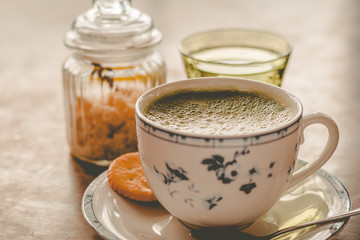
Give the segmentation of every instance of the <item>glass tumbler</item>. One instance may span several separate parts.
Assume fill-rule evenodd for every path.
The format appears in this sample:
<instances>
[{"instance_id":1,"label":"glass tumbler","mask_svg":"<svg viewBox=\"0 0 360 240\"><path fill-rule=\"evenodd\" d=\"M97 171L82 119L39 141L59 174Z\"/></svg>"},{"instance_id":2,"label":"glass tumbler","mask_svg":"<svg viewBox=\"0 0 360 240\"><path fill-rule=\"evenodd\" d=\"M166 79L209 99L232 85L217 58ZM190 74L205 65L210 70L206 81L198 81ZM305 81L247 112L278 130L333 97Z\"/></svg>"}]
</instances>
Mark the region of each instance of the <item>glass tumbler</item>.
<instances>
[{"instance_id":1,"label":"glass tumbler","mask_svg":"<svg viewBox=\"0 0 360 240\"><path fill-rule=\"evenodd\" d=\"M187 37L181 41L179 48L188 78L207 77L236 77L257 80L281 86L284 74L292 49L287 40L280 36L273 33L260 31L240 29L221 29L196 33Z\"/></svg>"}]
</instances>

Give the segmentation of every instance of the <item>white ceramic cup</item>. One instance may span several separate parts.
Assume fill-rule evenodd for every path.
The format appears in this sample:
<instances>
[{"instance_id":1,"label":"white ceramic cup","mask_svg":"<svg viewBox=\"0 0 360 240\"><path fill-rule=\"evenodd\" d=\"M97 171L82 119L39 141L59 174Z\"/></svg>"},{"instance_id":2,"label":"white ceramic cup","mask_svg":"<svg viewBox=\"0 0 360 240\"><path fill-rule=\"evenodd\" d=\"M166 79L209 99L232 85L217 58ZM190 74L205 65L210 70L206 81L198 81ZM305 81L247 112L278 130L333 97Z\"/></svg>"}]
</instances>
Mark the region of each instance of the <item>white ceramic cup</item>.
<instances>
[{"instance_id":1,"label":"white ceramic cup","mask_svg":"<svg viewBox=\"0 0 360 240\"><path fill-rule=\"evenodd\" d=\"M138 100L135 107L138 145L145 174L154 193L161 205L186 225L194 228L205 227L215 227L219 228L231 226L245 227L264 214L277 202L285 191L317 171L330 157L336 148L339 136L336 123L327 115L320 113L311 114L303 117L303 110L301 102L295 96L276 86L257 81L232 78L199 78L174 82L155 87L142 95ZM292 108L296 114L293 119L280 127L265 131L249 134L226 136L203 135L184 133L180 131L170 130L146 118L143 113L144 109L153 99L170 92L182 89L207 89L235 89L262 92ZM304 167L293 173L295 162L297 158L299 146L303 140L303 132L306 127L316 123L324 125L328 131L328 141L319 156Z\"/></svg>"}]
</instances>

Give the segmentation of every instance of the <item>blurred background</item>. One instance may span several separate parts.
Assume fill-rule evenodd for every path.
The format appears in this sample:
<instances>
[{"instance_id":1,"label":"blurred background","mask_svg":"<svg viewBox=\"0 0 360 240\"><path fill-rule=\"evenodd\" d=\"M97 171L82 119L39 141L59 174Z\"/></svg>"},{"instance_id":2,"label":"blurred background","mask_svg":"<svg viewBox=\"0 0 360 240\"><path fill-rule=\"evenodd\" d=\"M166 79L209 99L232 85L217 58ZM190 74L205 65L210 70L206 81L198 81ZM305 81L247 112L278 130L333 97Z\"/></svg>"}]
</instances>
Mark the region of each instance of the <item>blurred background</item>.
<instances>
[{"instance_id":1,"label":"blurred background","mask_svg":"<svg viewBox=\"0 0 360 240\"><path fill-rule=\"evenodd\" d=\"M70 28L75 18L93 6L91 0L36 0L30 1L15 0L1 2L0 13L0 214L0 238L15 239L22 234L33 239L64 239L61 234L66 230L68 239L96 239L80 214L80 201L85 188L97 174L81 166L70 158L65 133L61 69L63 61L72 53L63 44L64 35ZM360 114L360 1L356 0L240 0L207 1L203 0L134 0L132 5L151 16L155 25L163 34L164 38L158 49L167 64L167 81L174 81L186 78L184 68L177 47L181 39L194 32L226 27L248 28L271 31L283 36L292 44L293 49L284 78L282 87L298 96L304 105L305 113L320 111L332 116L339 126L340 140L338 148L324 169L335 175L347 188L350 193L355 208L360 206L359 178L360 168L360 127L358 121ZM300 156L310 159L323 143L323 129L314 129L320 137L310 138ZM360 239L359 218L354 218L336 239ZM65 213L64 218L58 218Z\"/></svg>"}]
</instances>

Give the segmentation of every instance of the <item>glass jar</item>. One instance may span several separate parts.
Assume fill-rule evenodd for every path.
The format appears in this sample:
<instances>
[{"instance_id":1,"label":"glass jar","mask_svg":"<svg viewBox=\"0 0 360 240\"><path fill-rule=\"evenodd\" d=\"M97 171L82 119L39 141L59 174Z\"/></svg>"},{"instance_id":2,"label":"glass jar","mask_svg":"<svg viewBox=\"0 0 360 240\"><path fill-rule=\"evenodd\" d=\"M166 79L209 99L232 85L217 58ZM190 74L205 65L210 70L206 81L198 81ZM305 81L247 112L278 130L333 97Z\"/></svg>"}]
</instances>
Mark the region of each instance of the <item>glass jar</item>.
<instances>
[{"instance_id":1,"label":"glass jar","mask_svg":"<svg viewBox=\"0 0 360 240\"><path fill-rule=\"evenodd\" d=\"M103 166L108 166L112 160L124 153L137 151L137 143L135 127L135 119L134 106L137 99L144 91L165 82L165 65L161 56L153 49L162 39L161 33L153 27L151 17L130 6L130 0L95 0L92 8L76 19L71 30L66 34L65 45L73 50L73 54L67 58L63 66L63 80L67 136L72 155L78 159Z\"/></svg>"}]
</instances>

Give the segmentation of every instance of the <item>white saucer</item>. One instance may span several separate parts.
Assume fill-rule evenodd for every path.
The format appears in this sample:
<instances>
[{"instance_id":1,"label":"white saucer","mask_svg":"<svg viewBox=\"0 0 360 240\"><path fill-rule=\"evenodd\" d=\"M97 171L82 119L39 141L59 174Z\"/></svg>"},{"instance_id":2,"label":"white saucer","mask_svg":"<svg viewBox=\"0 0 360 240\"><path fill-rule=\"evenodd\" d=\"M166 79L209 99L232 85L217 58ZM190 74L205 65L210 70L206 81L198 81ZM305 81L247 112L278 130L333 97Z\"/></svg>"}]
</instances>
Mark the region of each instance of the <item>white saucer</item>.
<instances>
[{"instance_id":1,"label":"white saucer","mask_svg":"<svg viewBox=\"0 0 360 240\"><path fill-rule=\"evenodd\" d=\"M157 203L140 203L132 201L122 197L112 190L107 181L107 172L105 171L100 175L89 185L84 194L82 201L82 209L85 218L98 234L106 239L138 240L163 239L179 240L194 239L189 234L190 230L187 228L171 215ZM246 232L258 235L263 235L281 228L321 218L350 210L351 206L350 199L346 189L335 177L323 170L320 170L312 176L308 178L300 184L289 190L273 208L266 214L251 225ZM279 239L307 239L318 240L329 239L342 229L345 225L347 221L343 221L314 228L308 228L301 230L295 231L290 234L282 235ZM305 165L305 161L297 160L297 167Z\"/></svg>"}]
</instances>

